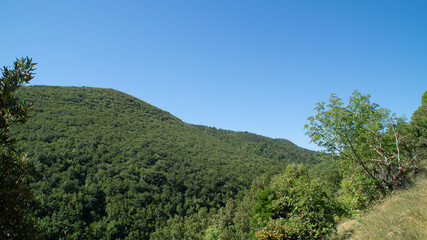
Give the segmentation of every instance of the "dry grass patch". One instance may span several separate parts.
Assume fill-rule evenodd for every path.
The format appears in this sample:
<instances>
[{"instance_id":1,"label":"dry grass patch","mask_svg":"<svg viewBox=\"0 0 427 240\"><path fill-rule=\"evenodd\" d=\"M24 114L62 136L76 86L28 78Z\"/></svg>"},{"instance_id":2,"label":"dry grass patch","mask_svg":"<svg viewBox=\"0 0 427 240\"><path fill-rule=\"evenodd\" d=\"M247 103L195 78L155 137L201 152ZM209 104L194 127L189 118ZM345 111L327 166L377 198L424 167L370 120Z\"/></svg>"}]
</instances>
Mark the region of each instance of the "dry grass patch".
<instances>
[{"instance_id":1,"label":"dry grass patch","mask_svg":"<svg viewBox=\"0 0 427 240\"><path fill-rule=\"evenodd\" d=\"M423 178L417 182L415 186L407 190L400 191L390 196L379 205L372 208L370 211L355 219L346 221L342 223L338 226L338 235L333 239L418 239L423 240L427 239L427 179Z\"/></svg>"}]
</instances>

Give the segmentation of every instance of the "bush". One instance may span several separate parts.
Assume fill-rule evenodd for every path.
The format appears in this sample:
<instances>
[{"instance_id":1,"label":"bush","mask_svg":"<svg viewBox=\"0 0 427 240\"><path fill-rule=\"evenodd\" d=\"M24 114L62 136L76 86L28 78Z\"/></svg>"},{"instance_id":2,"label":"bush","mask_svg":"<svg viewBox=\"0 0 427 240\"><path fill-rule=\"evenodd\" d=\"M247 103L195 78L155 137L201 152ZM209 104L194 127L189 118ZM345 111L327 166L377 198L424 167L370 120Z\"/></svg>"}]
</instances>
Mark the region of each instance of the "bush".
<instances>
[{"instance_id":1,"label":"bush","mask_svg":"<svg viewBox=\"0 0 427 240\"><path fill-rule=\"evenodd\" d=\"M334 217L338 209L336 202L329 198L323 188L323 184L319 181L310 179L306 169L302 166L290 165L285 172L273 178L266 190L260 192L258 196L258 202L255 209L256 214L254 218L258 229L254 235L259 239L284 239L288 238L297 239L322 239L334 232L336 225Z\"/></svg>"}]
</instances>

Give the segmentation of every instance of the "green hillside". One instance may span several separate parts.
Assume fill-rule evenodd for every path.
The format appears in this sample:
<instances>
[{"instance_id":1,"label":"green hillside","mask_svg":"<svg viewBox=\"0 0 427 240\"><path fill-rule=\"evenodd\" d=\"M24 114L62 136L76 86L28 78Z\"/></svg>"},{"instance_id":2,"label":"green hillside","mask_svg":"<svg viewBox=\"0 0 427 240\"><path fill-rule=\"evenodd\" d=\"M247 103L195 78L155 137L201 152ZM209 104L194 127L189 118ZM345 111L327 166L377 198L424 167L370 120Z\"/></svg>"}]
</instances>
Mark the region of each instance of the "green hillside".
<instances>
[{"instance_id":1,"label":"green hillside","mask_svg":"<svg viewBox=\"0 0 427 240\"><path fill-rule=\"evenodd\" d=\"M239 132L224 130L201 126L196 126L210 135L220 138L223 141L232 145L232 146L244 151L258 156L276 160L282 162L289 163L318 164L320 159L320 154L301 148L297 146L288 140L284 139L274 139L250 133L246 132Z\"/></svg>"},{"instance_id":2,"label":"green hillside","mask_svg":"<svg viewBox=\"0 0 427 240\"><path fill-rule=\"evenodd\" d=\"M186 216L196 213L202 208L219 209L231 198L236 198L242 190L250 186L253 180L265 173L272 175L281 172L288 163L295 162L310 164L318 162L316 153L298 147L286 140L277 140L246 133L240 133L187 124L168 113L131 96L111 89L64 87L30 86L19 90L18 97L33 104L28 123L14 129L12 134L19 140L20 152L26 152L31 160L35 162L38 178L31 186L41 204L36 213L48 238L87 239L149 239L150 233L175 216Z\"/></svg>"}]
</instances>

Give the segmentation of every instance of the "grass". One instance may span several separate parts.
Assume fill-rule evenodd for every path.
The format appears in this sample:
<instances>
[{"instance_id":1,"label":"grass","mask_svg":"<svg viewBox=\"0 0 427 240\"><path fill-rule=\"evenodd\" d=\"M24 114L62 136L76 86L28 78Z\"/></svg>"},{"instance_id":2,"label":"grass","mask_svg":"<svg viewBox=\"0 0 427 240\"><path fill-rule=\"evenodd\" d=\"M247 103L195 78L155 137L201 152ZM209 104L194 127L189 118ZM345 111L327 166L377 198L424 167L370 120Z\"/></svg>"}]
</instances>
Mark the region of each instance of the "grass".
<instances>
[{"instance_id":1,"label":"grass","mask_svg":"<svg viewBox=\"0 0 427 240\"><path fill-rule=\"evenodd\" d=\"M423 240L427 239L427 178L423 177L418 180L416 185L406 190L402 190L390 196L378 205L374 207L366 213L356 218L342 222L338 227L338 232L334 239L375 239L418 239Z\"/></svg>"}]
</instances>

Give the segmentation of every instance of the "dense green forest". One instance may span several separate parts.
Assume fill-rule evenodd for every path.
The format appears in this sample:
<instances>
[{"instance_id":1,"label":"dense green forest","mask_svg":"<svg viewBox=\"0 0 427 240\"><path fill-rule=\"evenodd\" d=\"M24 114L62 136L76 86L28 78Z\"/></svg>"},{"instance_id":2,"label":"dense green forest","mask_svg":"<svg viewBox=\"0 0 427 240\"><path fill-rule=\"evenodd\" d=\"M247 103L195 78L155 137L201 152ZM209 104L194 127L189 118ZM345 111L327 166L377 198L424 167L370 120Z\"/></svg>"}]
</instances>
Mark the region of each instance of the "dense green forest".
<instances>
[{"instance_id":1,"label":"dense green forest","mask_svg":"<svg viewBox=\"0 0 427 240\"><path fill-rule=\"evenodd\" d=\"M355 216L392 193L412 186L420 172L424 172L427 146L427 91L421 97L421 105L413 114L409 121L370 101L370 96L355 91L346 104L333 93L328 102L319 102L316 107L317 114L309 118L305 128L312 141L326 150L322 154L300 148L286 140L268 138L245 132L236 132L187 124L168 113L131 96L109 89L74 87L23 86L33 78L34 64L28 57L16 60L13 68L4 67L0 91L1 116L0 123L0 238L5 239L263 239L324 239L332 237L340 220ZM419 220L427 217L422 214L414 216ZM414 228L413 235L424 235Z\"/></svg>"},{"instance_id":2,"label":"dense green forest","mask_svg":"<svg viewBox=\"0 0 427 240\"><path fill-rule=\"evenodd\" d=\"M17 97L32 104L27 123L12 130L19 143L19 152L25 153L34 163L39 178L30 185L41 204L36 211L36 217L40 219L44 229L45 238L56 238L81 239L85 238L104 239L149 239L151 233L162 228L168 220L197 214L201 211L215 212L225 206L228 200L239 198L239 193L248 188L254 179L264 174L273 175L282 172L289 163L316 164L320 158L317 153L300 148L286 140L271 139L248 133L235 132L187 124L168 113L126 94L110 89L66 87L30 86L19 89Z\"/></svg>"}]
</instances>

